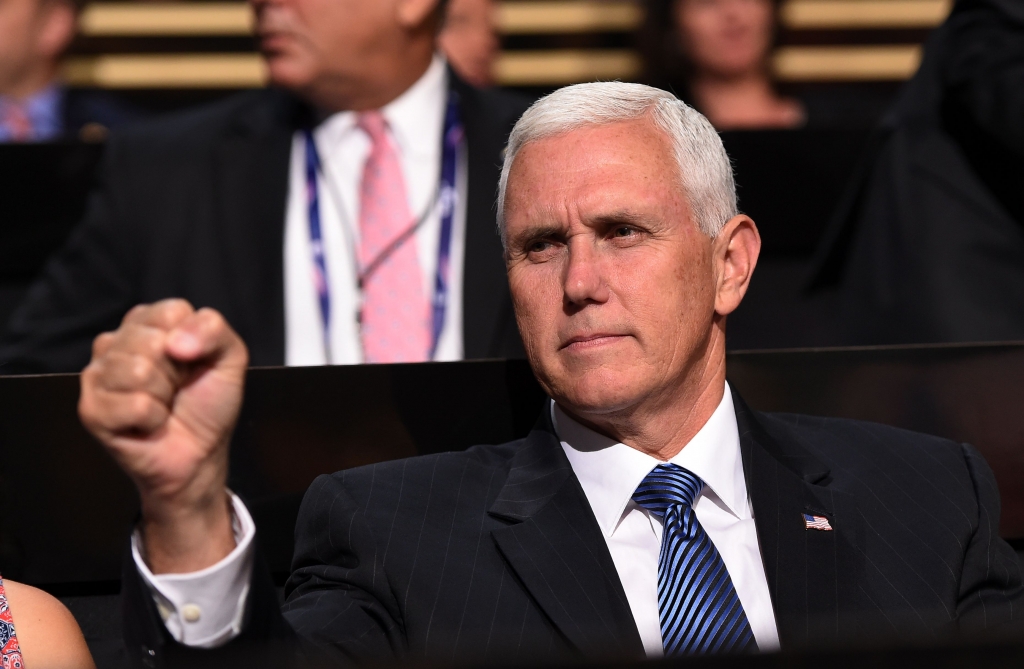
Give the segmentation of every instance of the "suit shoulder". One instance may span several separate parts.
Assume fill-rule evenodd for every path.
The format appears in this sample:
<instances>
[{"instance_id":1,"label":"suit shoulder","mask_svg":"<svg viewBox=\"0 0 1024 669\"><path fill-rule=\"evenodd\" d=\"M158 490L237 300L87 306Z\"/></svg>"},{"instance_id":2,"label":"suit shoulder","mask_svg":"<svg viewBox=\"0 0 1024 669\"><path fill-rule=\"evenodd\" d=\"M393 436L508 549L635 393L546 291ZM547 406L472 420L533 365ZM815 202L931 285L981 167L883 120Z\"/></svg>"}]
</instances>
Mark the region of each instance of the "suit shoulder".
<instances>
[{"instance_id":1,"label":"suit shoulder","mask_svg":"<svg viewBox=\"0 0 1024 669\"><path fill-rule=\"evenodd\" d=\"M318 477L309 488L304 498L303 507L313 514L329 500L331 506L340 501L353 512L379 517L390 517L397 513L409 514L429 501L431 508L438 510L471 509L476 513L489 507L506 479L512 457L521 442L512 442L500 445L476 446L463 451L426 455L383 462L344 470Z\"/></svg>"},{"instance_id":2,"label":"suit shoulder","mask_svg":"<svg viewBox=\"0 0 1024 669\"><path fill-rule=\"evenodd\" d=\"M449 480L454 475L470 472L477 476L484 472L503 471L509 469L509 462L523 441L519 440L498 445L477 445L464 450L411 457L363 466L337 472L330 477L342 482L347 487L359 487L370 484L403 485L425 483L431 480Z\"/></svg>"},{"instance_id":3,"label":"suit shoulder","mask_svg":"<svg viewBox=\"0 0 1024 669\"><path fill-rule=\"evenodd\" d=\"M828 470L826 482L829 489L850 494L859 501L861 511L873 520L890 519L894 509L915 508L941 519L977 518L978 488L990 474L978 468L978 454L970 447L952 440L872 422L840 418L828 418L791 414L759 414L759 423L778 443L799 447L788 451L808 455Z\"/></svg>"},{"instance_id":4,"label":"suit shoulder","mask_svg":"<svg viewBox=\"0 0 1024 669\"><path fill-rule=\"evenodd\" d=\"M939 479L973 497L973 484L965 445L949 439L873 422L849 419L778 413L759 414L759 422L770 435L778 441L797 445L829 467L833 478L840 480L902 481L903 485L912 486L918 481L933 489Z\"/></svg>"},{"instance_id":5,"label":"suit shoulder","mask_svg":"<svg viewBox=\"0 0 1024 669\"><path fill-rule=\"evenodd\" d=\"M148 117L144 111L111 91L72 88L66 90L64 108L65 133L73 135L88 124L97 124L108 130L115 130L131 123L137 123Z\"/></svg>"},{"instance_id":6,"label":"suit shoulder","mask_svg":"<svg viewBox=\"0 0 1024 669\"><path fill-rule=\"evenodd\" d=\"M757 413L761 423L774 437L796 441L812 450L827 453L834 450L846 449L854 445L861 449L888 451L912 451L922 449L946 451L962 453L962 444L945 438L874 422L847 418L825 417L787 413Z\"/></svg>"}]
</instances>

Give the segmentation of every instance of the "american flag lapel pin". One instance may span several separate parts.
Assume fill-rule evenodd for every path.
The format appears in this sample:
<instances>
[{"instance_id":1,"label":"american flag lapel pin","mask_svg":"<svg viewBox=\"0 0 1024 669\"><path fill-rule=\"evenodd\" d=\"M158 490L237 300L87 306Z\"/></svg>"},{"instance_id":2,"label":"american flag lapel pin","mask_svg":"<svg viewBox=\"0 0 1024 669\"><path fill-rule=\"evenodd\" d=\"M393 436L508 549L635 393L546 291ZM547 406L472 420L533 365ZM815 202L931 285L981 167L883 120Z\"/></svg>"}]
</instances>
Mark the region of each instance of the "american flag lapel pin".
<instances>
[{"instance_id":1,"label":"american flag lapel pin","mask_svg":"<svg viewBox=\"0 0 1024 669\"><path fill-rule=\"evenodd\" d=\"M818 515L814 515L803 513L803 517L805 525L805 529L810 530L832 531L833 529L826 517Z\"/></svg>"}]
</instances>

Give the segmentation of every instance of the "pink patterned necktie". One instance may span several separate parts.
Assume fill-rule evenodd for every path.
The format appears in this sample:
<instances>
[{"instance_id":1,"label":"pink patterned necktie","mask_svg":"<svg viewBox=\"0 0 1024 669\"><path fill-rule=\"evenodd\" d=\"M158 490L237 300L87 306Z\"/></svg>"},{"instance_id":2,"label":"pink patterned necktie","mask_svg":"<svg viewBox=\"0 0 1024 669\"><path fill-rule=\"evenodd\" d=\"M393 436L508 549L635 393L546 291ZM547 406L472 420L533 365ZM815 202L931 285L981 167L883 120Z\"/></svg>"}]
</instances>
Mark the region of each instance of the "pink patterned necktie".
<instances>
[{"instance_id":1,"label":"pink patterned necktie","mask_svg":"<svg viewBox=\"0 0 1024 669\"><path fill-rule=\"evenodd\" d=\"M376 261L414 222L410 213L404 181L398 156L386 133L386 122L379 111L360 113L357 124L371 138L371 150L364 167L361 185L359 222L360 228L359 263L363 272L376 265L363 282L363 301L361 313L361 336L365 363L417 362L426 360L430 349L430 305L424 294L422 275L414 236L410 235L381 262Z\"/></svg>"}]
</instances>

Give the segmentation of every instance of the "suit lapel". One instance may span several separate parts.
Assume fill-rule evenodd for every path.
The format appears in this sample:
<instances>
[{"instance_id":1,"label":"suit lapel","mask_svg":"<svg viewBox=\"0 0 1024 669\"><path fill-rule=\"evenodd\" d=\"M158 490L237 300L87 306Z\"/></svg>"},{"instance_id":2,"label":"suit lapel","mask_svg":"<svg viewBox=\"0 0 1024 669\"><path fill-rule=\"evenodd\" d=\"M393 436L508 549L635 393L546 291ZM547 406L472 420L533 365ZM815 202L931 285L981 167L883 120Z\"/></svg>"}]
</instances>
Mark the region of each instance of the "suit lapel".
<instances>
[{"instance_id":1,"label":"suit lapel","mask_svg":"<svg viewBox=\"0 0 1024 669\"><path fill-rule=\"evenodd\" d=\"M829 487L829 470L796 443L785 443L772 437L738 395L734 394L744 468L763 562L783 648L828 645L851 635L857 594L856 587L863 564L860 553L854 547L862 544L862 518L852 498ZM825 516L833 531L806 529L803 514Z\"/></svg>"},{"instance_id":2,"label":"suit lapel","mask_svg":"<svg viewBox=\"0 0 1024 669\"><path fill-rule=\"evenodd\" d=\"M467 183L466 226L463 285L463 325L465 358L498 357L502 355L500 339L506 328L514 327L502 247L496 228L495 202L505 139L509 129L486 108L481 92L463 82L449 69L450 87L459 94L461 116L466 135L468 176Z\"/></svg>"},{"instance_id":3,"label":"suit lapel","mask_svg":"<svg viewBox=\"0 0 1024 669\"><path fill-rule=\"evenodd\" d=\"M508 479L489 513L512 524L493 532L493 538L511 568L541 608L565 637L586 656L593 658L644 658L643 647L623 589L603 536L587 500L556 437L546 408L540 419L513 460Z\"/></svg>"},{"instance_id":4,"label":"suit lapel","mask_svg":"<svg viewBox=\"0 0 1024 669\"><path fill-rule=\"evenodd\" d=\"M238 117L215 148L215 172L221 252L233 305L233 313L225 314L248 343L253 365L284 365L284 312L283 249L285 214L289 177L290 149L299 107L295 101L281 92L271 90Z\"/></svg>"}]
</instances>

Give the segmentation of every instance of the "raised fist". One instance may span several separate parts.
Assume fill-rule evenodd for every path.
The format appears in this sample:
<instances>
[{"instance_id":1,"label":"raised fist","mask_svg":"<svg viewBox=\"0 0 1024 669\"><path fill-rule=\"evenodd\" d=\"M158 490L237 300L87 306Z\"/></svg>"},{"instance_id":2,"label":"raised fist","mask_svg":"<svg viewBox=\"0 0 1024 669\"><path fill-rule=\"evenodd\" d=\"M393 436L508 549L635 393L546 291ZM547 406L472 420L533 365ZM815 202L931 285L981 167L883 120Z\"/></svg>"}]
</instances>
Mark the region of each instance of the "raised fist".
<instances>
[{"instance_id":1,"label":"raised fist","mask_svg":"<svg viewBox=\"0 0 1024 669\"><path fill-rule=\"evenodd\" d=\"M248 355L245 345L220 314L210 309L195 310L184 300L169 300L136 307L128 313L117 331L100 335L94 342L92 360L82 373L79 412L83 423L105 446L138 487L142 504L144 541L149 565L156 573L194 571L215 563L234 547L226 485L230 439L241 406Z\"/></svg>"}]
</instances>

